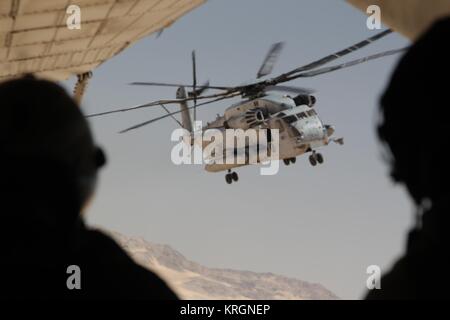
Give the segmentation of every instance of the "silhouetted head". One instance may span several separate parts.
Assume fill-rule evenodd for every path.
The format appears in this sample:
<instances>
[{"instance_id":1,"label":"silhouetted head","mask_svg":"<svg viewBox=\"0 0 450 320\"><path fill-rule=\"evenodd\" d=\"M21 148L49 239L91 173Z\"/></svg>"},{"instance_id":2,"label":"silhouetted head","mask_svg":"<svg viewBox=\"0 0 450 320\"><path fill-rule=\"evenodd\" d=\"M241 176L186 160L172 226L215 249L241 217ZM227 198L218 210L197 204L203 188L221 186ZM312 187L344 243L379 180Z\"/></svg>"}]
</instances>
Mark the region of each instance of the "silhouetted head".
<instances>
[{"instance_id":1,"label":"silhouetted head","mask_svg":"<svg viewBox=\"0 0 450 320\"><path fill-rule=\"evenodd\" d=\"M445 19L435 24L422 38L417 41L401 60L392 77L390 83L381 100L381 122L378 129L379 135L388 147L391 154L392 175L393 179L405 184L416 203L421 203L424 199L435 200L439 199L450 192L450 154L448 150L450 146L450 111L450 91L449 82L447 78L450 74L450 50L448 44L450 37L450 19Z\"/></svg>"},{"instance_id":2,"label":"silhouetted head","mask_svg":"<svg viewBox=\"0 0 450 320\"><path fill-rule=\"evenodd\" d=\"M27 206L31 211L36 209L40 206L50 207L54 205L59 208L69 206L78 214L80 209L90 196L94 189L97 170L104 162L103 154L95 145L87 122L74 100L57 84L43 80L38 80L30 75L20 79L0 83L0 164L2 189L7 190L3 195L4 199L16 199L15 207ZM17 198L23 200L17 202Z\"/></svg>"}]
</instances>

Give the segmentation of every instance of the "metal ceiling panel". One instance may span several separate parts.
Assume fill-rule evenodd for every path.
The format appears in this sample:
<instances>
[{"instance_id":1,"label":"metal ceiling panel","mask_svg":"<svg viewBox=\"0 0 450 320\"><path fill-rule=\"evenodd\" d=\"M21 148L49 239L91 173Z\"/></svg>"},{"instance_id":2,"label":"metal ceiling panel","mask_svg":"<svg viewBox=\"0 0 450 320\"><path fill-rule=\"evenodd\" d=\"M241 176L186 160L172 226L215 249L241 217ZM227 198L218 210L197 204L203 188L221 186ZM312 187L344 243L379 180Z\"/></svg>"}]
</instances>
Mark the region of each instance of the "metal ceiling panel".
<instances>
[{"instance_id":1,"label":"metal ceiling panel","mask_svg":"<svg viewBox=\"0 0 450 320\"><path fill-rule=\"evenodd\" d=\"M90 71L105 61L111 58L133 43L143 37L170 26L175 21L191 10L206 2L205 0L49 0L1 0L0 5L0 81L26 73L31 73L57 80L63 80L72 75ZM66 24L69 14L65 11L71 3L79 6L81 10L81 29L70 30Z\"/></svg>"}]
</instances>

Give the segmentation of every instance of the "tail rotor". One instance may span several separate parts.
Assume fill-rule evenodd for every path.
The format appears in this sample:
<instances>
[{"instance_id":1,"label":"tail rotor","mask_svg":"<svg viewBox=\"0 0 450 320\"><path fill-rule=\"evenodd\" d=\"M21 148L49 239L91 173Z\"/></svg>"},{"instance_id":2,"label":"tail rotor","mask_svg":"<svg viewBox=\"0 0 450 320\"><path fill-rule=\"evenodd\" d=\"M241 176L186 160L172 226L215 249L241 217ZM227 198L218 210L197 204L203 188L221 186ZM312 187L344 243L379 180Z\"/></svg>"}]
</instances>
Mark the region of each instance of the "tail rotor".
<instances>
[{"instance_id":1,"label":"tail rotor","mask_svg":"<svg viewBox=\"0 0 450 320\"><path fill-rule=\"evenodd\" d=\"M210 83L207 81L202 85L199 87L197 87L197 78L196 59L196 55L195 50L193 50L191 55L192 61L192 75L193 79L192 86L192 91L188 91L188 97L193 99L194 106L193 107L193 121L195 125L196 118L197 98L197 97L201 96L204 91L208 89Z\"/></svg>"}]
</instances>

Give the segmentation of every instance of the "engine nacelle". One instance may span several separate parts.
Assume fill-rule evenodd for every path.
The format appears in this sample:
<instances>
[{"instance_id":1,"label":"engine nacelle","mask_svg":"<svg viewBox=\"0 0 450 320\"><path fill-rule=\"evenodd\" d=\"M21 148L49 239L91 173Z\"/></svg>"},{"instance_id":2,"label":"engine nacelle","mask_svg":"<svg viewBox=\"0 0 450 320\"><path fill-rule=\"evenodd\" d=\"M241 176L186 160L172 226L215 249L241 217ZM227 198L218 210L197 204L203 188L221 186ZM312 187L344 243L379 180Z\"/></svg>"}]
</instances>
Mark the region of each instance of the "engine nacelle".
<instances>
[{"instance_id":1,"label":"engine nacelle","mask_svg":"<svg viewBox=\"0 0 450 320\"><path fill-rule=\"evenodd\" d=\"M257 108L247 110L244 114L237 116L232 117L225 121L224 125L229 128L236 129L243 129L245 130L263 124L266 118L266 115L264 110Z\"/></svg>"},{"instance_id":2,"label":"engine nacelle","mask_svg":"<svg viewBox=\"0 0 450 320\"><path fill-rule=\"evenodd\" d=\"M316 99L314 96L310 95L307 95L301 94L293 98L296 106L305 105L306 105L312 108L315 104L316 103Z\"/></svg>"}]
</instances>

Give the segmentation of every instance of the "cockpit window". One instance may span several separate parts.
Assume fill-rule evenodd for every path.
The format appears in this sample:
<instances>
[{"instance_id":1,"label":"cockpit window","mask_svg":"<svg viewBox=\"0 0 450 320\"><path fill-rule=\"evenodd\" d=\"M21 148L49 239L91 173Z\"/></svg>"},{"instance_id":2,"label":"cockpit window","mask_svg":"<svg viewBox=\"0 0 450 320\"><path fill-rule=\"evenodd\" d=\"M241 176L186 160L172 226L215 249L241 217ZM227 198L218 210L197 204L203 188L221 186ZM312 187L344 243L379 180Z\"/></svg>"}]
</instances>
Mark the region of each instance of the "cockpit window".
<instances>
[{"instance_id":1,"label":"cockpit window","mask_svg":"<svg viewBox=\"0 0 450 320\"><path fill-rule=\"evenodd\" d=\"M297 116L299 119L303 119L307 117L306 113L304 112L300 113L298 113Z\"/></svg>"},{"instance_id":2,"label":"cockpit window","mask_svg":"<svg viewBox=\"0 0 450 320\"><path fill-rule=\"evenodd\" d=\"M317 114L315 110L307 110L309 111L299 113L295 115L300 119L300 120L317 115Z\"/></svg>"},{"instance_id":3,"label":"cockpit window","mask_svg":"<svg viewBox=\"0 0 450 320\"><path fill-rule=\"evenodd\" d=\"M296 122L297 121L297 117L296 119L295 115L289 115L291 116L284 117L283 120L288 123Z\"/></svg>"},{"instance_id":4,"label":"cockpit window","mask_svg":"<svg viewBox=\"0 0 450 320\"><path fill-rule=\"evenodd\" d=\"M314 109L309 110L307 112L308 116L312 116L316 115L316 113Z\"/></svg>"}]
</instances>

